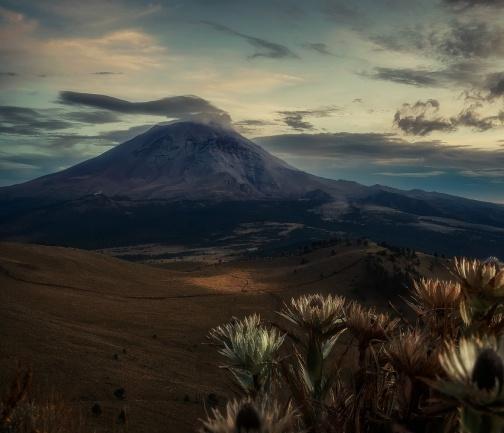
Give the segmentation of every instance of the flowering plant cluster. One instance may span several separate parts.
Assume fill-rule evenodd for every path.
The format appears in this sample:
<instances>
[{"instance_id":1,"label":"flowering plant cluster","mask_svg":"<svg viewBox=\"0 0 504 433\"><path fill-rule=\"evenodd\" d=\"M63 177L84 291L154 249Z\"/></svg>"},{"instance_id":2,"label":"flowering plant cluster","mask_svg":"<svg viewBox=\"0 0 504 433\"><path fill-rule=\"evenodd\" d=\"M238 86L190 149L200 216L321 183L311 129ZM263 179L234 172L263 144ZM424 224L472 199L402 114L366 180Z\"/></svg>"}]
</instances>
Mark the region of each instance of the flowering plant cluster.
<instances>
[{"instance_id":1,"label":"flowering plant cluster","mask_svg":"<svg viewBox=\"0 0 504 433\"><path fill-rule=\"evenodd\" d=\"M463 259L453 260L451 281L421 279L412 283L406 304L409 308L409 317L395 317L338 296L313 294L290 299L277 314L280 323L264 323L257 314L213 329L209 335L228 362L223 366L231 372L241 391L222 412L215 408L203 422L202 433L266 433L297 432L322 433L401 432L408 433L431 432L496 433L504 430L504 268L495 258L484 261Z\"/></svg>"}]
</instances>

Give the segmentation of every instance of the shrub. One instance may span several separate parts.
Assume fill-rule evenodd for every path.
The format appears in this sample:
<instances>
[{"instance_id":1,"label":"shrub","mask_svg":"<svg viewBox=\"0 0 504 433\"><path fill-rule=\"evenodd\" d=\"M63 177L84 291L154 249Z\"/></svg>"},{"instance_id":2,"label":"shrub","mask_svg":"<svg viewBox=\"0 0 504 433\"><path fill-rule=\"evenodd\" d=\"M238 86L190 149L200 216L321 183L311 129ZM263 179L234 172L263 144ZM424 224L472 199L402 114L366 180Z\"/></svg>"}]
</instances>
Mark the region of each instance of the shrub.
<instances>
[{"instance_id":1,"label":"shrub","mask_svg":"<svg viewBox=\"0 0 504 433\"><path fill-rule=\"evenodd\" d=\"M504 269L496 259L486 261L455 259L452 267L453 281L418 279L412 282L406 304L415 320L394 316L335 296L309 295L294 299L284 305L279 315L287 325L276 325L285 335L261 323L258 315L214 329L210 336L220 344L220 353L231 361L227 367L242 386L238 398L228 405L225 414L215 410L203 424L203 431L220 433L244 431L265 432L355 433L370 432L462 432L467 433L502 432L504 428ZM286 335L291 343L285 345Z\"/></svg>"},{"instance_id":2,"label":"shrub","mask_svg":"<svg viewBox=\"0 0 504 433\"><path fill-rule=\"evenodd\" d=\"M79 433L89 431L84 420L79 411L65 402L58 396L54 394L47 395L43 398L35 399L31 394L32 374L30 370L24 371L18 370L10 385L3 396L0 396L0 433Z\"/></svg>"}]
</instances>

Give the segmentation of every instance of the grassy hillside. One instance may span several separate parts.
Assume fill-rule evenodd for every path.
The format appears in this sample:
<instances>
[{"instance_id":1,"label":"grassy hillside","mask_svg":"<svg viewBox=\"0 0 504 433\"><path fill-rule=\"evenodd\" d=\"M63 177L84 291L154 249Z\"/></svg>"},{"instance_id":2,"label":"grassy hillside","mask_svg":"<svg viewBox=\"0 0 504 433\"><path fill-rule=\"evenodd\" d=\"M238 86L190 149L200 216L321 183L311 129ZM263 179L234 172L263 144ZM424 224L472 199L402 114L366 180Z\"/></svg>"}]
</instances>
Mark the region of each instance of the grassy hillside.
<instances>
[{"instance_id":1,"label":"grassy hillside","mask_svg":"<svg viewBox=\"0 0 504 433\"><path fill-rule=\"evenodd\" d=\"M241 317L252 312L261 313L266 319L276 320L274 313L290 297L310 292L335 293L385 307L389 296L400 305L398 295L389 290L401 291L401 284L393 279L388 290L382 290L388 280L382 276L407 269L426 276L443 271L441 261L425 255L407 255L367 243L343 243L327 247L311 248L284 257L266 258L212 265L195 263L166 265L162 268L123 261L103 254L66 248L9 243L1 243L0 251L0 380L6 381L18 363L33 367L35 384L43 391L57 391L71 404L79 407L97 429L122 429L116 419L122 408L127 412L127 431L153 433L171 431L186 432L193 431L207 404L223 404L230 395L227 377L218 367L219 361L214 348L204 344L209 329L227 321L233 316ZM104 412L99 416L91 416L91 407L98 402ZM113 394L120 388L124 389L124 400Z\"/></svg>"}]
</instances>

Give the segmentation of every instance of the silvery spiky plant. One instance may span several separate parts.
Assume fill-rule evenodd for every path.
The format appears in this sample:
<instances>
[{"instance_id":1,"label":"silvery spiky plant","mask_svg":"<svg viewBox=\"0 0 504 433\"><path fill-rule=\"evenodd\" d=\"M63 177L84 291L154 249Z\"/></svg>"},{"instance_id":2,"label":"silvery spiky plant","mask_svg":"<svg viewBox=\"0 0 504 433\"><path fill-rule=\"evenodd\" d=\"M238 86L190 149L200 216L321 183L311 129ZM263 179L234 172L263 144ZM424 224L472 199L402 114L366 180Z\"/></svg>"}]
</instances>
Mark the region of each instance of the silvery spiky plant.
<instances>
[{"instance_id":1,"label":"silvery spiky plant","mask_svg":"<svg viewBox=\"0 0 504 433\"><path fill-rule=\"evenodd\" d=\"M502 342L498 342L496 338L492 336L461 338L458 345L454 343L449 343L439 357L440 363L448 379L440 379L435 386L442 392L458 400L462 407L461 423L462 431L470 433L501 432L504 427L504 348Z\"/></svg>"},{"instance_id":2,"label":"silvery spiky plant","mask_svg":"<svg viewBox=\"0 0 504 433\"><path fill-rule=\"evenodd\" d=\"M422 314L435 313L439 310L450 310L457 309L460 302L461 294L460 284L456 282L439 280L440 279L425 279L423 278L413 282L412 295L413 302L409 302L417 314Z\"/></svg>"},{"instance_id":3,"label":"silvery spiky plant","mask_svg":"<svg viewBox=\"0 0 504 433\"><path fill-rule=\"evenodd\" d=\"M366 351L370 344L374 342L384 342L388 340L399 323L399 319L393 319L387 314L381 313L377 313L374 308L365 308L356 302L352 302L347 308L346 319L346 324L347 328L358 342L359 350L359 363L363 367Z\"/></svg>"},{"instance_id":4,"label":"silvery spiky plant","mask_svg":"<svg viewBox=\"0 0 504 433\"><path fill-rule=\"evenodd\" d=\"M338 338L345 329L344 310L345 299L341 297L329 295L325 296L317 294L302 296L296 299L292 298L289 305L285 304L283 310L278 314L296 326L296 334L301 336L300 341L304 352L304 356L298 352L299 368L306 387L314 399L320 399L326 391L328 384L327 377L324 373L324 362L330 354Z\"/></svg>"},{"instance_id":5,"label":"silvery spiky plant","mask_svg":"<svg viewBox=\"0 0 504 433\"><path fill-rule=\"evenodd\" d=\"M259 315L251 315L240 321L235 321L211 330L209 336L221 346L219 352L229 360L229 364L223 366L229 370L246 393L254 395L261 392L269 392L276 373L278 358L278 352L284 340L285 336L275 329L270 329L263 325Z\"/></svg>"},{"instance_id":6,"label":"silvery spiky plant","mask_svg":"<svg viewBox=\"0 0 504 433\"><path fill-rule=\"evenodd\" d=\"M495 259L485 261L475 260L471 260L464 258L454 259L453 273L460 280L464 300L461 305L461 313L462 317L467 324L480 320L488 318L495 310L497 303L504 303L504 267Z\"/></svg>"},{"instance_id":7,"label":"silvery spiky plant","mask_svg":"<svg viewBox=\"0 0 504 433\"><path fill-rule=\"evenodd\" d=\"M264 400L257 402L247 398L241 401L233 401L228 403L224 413L217 409L213 409L211 414L204 422L200 433L295 433L299 432L296 412L288 405L283 411L275 401Z\"/></svg>"},{"instance_id":8,"label":"silvery spiky plant","mask_svg":"<svg viewBox=\"0 0 504 433\"><path fill-rule=\"evenodd\" d=\"M385 347L385 351L388 358L396 371L411 377L434 377L439 371L439 363L436 350L428 334L419 329L415 329L398 333Z\"/></svg>"},{"instance_id":9,"label":"silvery spiky plant","mask_svg":"<svg viewBox=\"0 0 504 433\"><path fill-rule=\"evenodd\" d=\"M321 334L325 339L329 339L340 331L344 326L344 311L345 299L339 296L313 294L291 299L290 304L284 304L284 307L279 314L299 328L308 332L315 332Z\"/></svg>"},{"instance_id":10,"label":"silvery spiky plant","mask_svg":"<svg viewBox=\"0 0 504 433\"><path fill-rule=\"evenodd\" d=\"M442 338L455 337L458 330L459 322L460 318L459 314L460 304L462 300L461 288L459 283L450 281L444 281L436 279L422 279L414 281L411 291L411 300L406 301L416 314L423 324L425 324L432 333L434 337L439 336Z\"/></svg>"},{"instance_id":11,"label":"silvery spiky plant","mask_svg":"<svg viewBox=\"0 0 504 433\"><path fill-rule=\"evenodd\" d=\"M417 328L398 333L390 342L385 345L385 354L394 371L395 380L393 380L392 394L394 403L393 410L391 414L393 418L406 424L422 417L421 408L425 407L430 397L429 388L424 381L425 377L433 379L440 373L440 366L434 342L431 338L431 334Z\"/></svg>"},{"instance_id":12,"label":"silvery spiky plant","mask_svg":"<svg viewBox=\"0 0 504 433\"><path fill-rule=\"evenodd\" d=\"M273 332L261 324L259 316L251 316L214 329L210 334L221 347L220 353L229 359L228 367L249 396L244 402L232 402L225 412L214 411L212 417L204 422L204 433L298 431L299 427L306 433L360 433L370 431L406 431L417 432L452 431L460 420L461 433L504 433L504 344L498 344L498 337L504 330L504 268L496 259L484 261L455 260L455 282L423 279L413 284L408 304L418 316L413 324L405 317L398 318L337 296L308 295L289 300L278 314L290 323L285 332L292 340L292 356L278 357L278 350L285 337L279 332ZM265 410L276 413L278 407L255 403L257 398L281 398L293 403L299 412L299 424L286 428L287 422L268 423ZM348 334L341 352L334 350L339 337L345 330ZM282 420L283 416L272 415L270 419Z\"/></svg>"}]
</instances>

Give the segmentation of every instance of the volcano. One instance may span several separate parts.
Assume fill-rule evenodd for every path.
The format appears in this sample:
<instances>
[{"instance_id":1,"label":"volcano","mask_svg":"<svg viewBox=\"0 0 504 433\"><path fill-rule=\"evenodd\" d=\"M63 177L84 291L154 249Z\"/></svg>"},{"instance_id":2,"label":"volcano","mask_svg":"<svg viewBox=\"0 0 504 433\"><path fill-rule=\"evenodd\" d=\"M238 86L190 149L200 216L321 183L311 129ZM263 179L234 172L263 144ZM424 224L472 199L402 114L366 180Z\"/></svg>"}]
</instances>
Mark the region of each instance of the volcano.
<instances>
[{"instance_id":1,"label":"volcano","mask_svg":"<svg viewBox=\"0 0 504 433\"><path fill-rule=\"evenodd\" d=\"M317 195L338 196L350 192L354 194L363 189L356 183L334 181L317 177L294 168L236 132L221 126L190 122L179 122L171 124L155 126L146 132L96 157L57 173L42 177L26 183L3 189L3 192L17 196L46 197L69 199L92 194L128 197L134 199L194 200L206 199L227 200L296 199Z\"/></svg>"},{"instance_id":2,"label":"volcano","mask_svg":"<svg viewBox=\"0 0 504 433\"><path fill-rule=\"evenodd\" d=\"M326 179L302 171L291 166L233 130L219 125L190 122L178 122L155 126L146 132L98 156L62 171L9 187L0 188L0 238L4 239L94 248L150 243L204 242L208 245L223 244L238 233L253 233L248 240L238 238L241 244L251 241L255 249L258 239L283 245L309 241L343 233L347 236L362 236L410 248L453 255L504 256L504 206L437 193L417 190L405 191L379 185L365 186L351 181ZM281 229L276 233L271 233L271 227L283 227L284 223L298 228L294 231ZM262 229L250 229L250 225L262 223ZM289 233L289 241L280 233Z\"/></svg>"}]
</instances>

